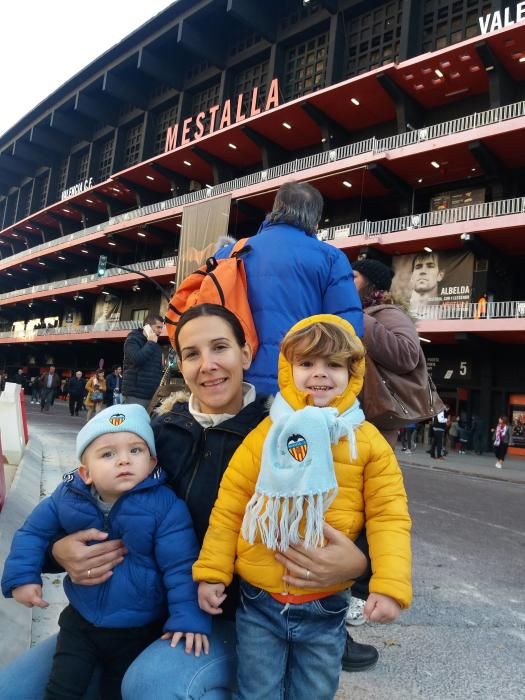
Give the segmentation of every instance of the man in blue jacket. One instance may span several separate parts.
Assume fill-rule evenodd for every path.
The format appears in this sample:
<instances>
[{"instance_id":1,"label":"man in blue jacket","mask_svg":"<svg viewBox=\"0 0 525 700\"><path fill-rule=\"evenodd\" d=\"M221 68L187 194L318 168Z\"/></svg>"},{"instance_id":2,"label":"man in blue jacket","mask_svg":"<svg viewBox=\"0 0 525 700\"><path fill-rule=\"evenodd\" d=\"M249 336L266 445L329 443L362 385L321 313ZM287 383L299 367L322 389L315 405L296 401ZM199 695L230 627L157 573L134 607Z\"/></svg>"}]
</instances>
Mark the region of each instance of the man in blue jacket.
<instances>
[{"instance_id":1,"label":"man in blue jacket","mask_svg":"<svg viewBox=\"0 0 525 700\"><path fill-rule=\"evenodd\" d=\"M348 259L340 250L317 239L316 234L323 208L323 198L319 191L307 183L291 182L285 184L278 190L272 210L258 231L249 241L252 251L244 257L248 286L249 301L260 344L256 357L246 375L246 380L254 384L258 392L269 394L278 392L277 367L280 342L286 333L297 321L315 314L326 313L338 315L350 322L359 336L363 335L363 324L361 302L354 284L351 266ZM232 246L225 246L216 255L217 259L228 257Z\"/></svg>"},{"instance_id":2,"label":"man in blue jacket","mask_svg":"<svg viewBox=\"0 0 525 700\"><path fill-rule=\"evenodd\" d=\"M58 536L91 528L107 532L110 539L123 539L128 555L104 583L94 586L77 585L67 576L64 581L64 588L70 603L60 615L58 640L46 697L83 698L97 664L103 665L100 683L102 698L119 698L122 678L130 663L161 634L175 646L182 636L186 636L186 651L207 652L212 620L199 609L191 568L198 554L198 545L187 506L165 485L166 475L156 468L156 452L153 432L145 408L135 405L108 407L100 412L81 429L77 437L77 457L80 463L76 472L70 473L52 495L39 504L15 535L2 575L2 593L29 607L48 607L42 596L41 573L47 550Z\"/></svg>"},{"instance_id":3,"label":"man in blue jacket","mask_svg":"<svg viewBox=\"0 0 525 700\"><path fill-rule=\"evenodd\" d=\"M162 351L158 343L158 339L163 329L163 318L156 314L150 314L146 317L143 329L135 329L128 334L124 346L124 352L122 390L125 403L137 403L147 408L151 399L159 385L162 375Z\"/></svg>"}]
</instances>

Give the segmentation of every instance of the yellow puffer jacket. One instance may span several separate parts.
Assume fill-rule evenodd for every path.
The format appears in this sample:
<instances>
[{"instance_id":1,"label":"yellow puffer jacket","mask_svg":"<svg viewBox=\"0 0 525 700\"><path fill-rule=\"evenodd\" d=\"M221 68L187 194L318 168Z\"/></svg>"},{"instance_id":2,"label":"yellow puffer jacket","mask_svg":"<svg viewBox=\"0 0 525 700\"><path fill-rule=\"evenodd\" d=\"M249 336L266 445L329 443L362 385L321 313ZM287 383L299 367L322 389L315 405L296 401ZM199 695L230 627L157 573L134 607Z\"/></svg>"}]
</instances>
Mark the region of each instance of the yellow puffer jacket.
<instances>
[{"instance_id":1,"label":"yellow puffer jacket","mask_svg":"<svg viewBox=\"0 0 525 700\"><path fill-rule=\"evenodd\" d=\"M325 515L325 521L354 541L365 524L373 573L369 591L391 596L404 608L410 605L412 595L411 578L410 519L401 471L390 446L372 424L364 422L356 431L358 455L355 462L350 461L349 446L346 438L331 447L339 490ZM271 419L267 418L248 435L233 456L223 477L199 558L192 568L195 581L230 583L234 572L253 585L272 593L281 593L285 590L295 594L310 594L317 591L286 586L282 579L284 568L275 558L275 554L261 543L249 544L239 535L246 505L255 491L264 441L271 426ZM308 395L295 388L291 365L281 354L279 360L279 387L284 398L296 411L307 405ZM346 390L333 404L341 413L351 407L362 388L363 361L357 376L352 376ZM316 315L298 323L290 330L297 330L316 321L336 322L354 332L346 321L331 315ZM351 580L332 586L330 593L351 587Z\"/></svg>"}]
</instances>

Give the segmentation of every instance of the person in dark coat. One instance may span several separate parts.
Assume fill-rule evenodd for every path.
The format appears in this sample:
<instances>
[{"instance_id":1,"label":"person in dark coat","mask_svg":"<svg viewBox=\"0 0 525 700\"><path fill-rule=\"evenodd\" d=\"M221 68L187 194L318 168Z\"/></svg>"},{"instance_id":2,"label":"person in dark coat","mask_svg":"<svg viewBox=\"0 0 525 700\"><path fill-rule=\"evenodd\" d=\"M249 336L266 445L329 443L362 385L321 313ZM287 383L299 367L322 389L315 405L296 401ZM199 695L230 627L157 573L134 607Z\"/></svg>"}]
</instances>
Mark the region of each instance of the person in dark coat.
<instances>
[{"instance_id":1,"label":"person in dark coat","mask_svg":"<svg viewBox=\"0 0 525 700\"><path fill-rule=\"evenodd\" d=\"M162 351L158 343L158 339L163 329L163 318L156 314L148 314L143 329L136 329L130 332L124 344L124 351L122 391L125 403L137 403L147 408L162 378Z\"/></svg>"},{"instance_id":2,"label":"person in dark coat","mask_svg":"<svg viewBox=\"0 0 525 700\"><path fill-rule=\"evenodd\" d=\"M122 367L119 365L114 365L112 369L112 373L108 374L106 378L106 387L105 402L107 406L115 405L123 403L122 384L123 379L122 374Z\"/></svg>"},{"instance_id":3,"label":"person in dark coat","mask_svg":"<svg viewBox=\"0 0 525 700\"><path fill-rule=\"evenodd\" d=\"M253 383L259 392L273 394L278 392L277 369L280 343L287 331L299 320L316 314L325 313L337 315L351 323L359 337L363 335L363 319L360 300L354 283L352 269L348 259L341 250L317 239L316 234L323 207L323 198L319 191L307 183L288 182L277 191L272 211L261 226L257 234L249 239L248 245L253 249L243 257L247 278L249 302L260 345L251 367L246 374L246 380ZM230 256L232 246L228 245L219 249L214 257L223 258Z\"/></svg>"},{"instance_id":4,"label":"person in dark coat","mask_svg":"<svg viewBox=\"0 0 525 700\"><path fill-rule=\"evenodd\" d=\"M22 369L18 369L18 370L17 374L13 376L12 382L18 384L22 387L21 388L25 390L27 385L27 378Z\"/></svg>"},{"instance_id":5,"label":"person in dark coat","mask_svg":"<svg viewBox=\"0 0 525 700\"><path fill-rule=\"evenodd\" d=\"M69 408L71 416L79 416L79 412L82 408L84 398L85 394L86 380L82 375L82 371L78 370L73 377L71 377L68 384L69 404Z\"/></svg>"},{"instance_id":6,"label":"person in dark coat","mask_svg":"<svg viewBox=\"0 0 525 700\"><path fill-rule=\"evenodd\" d=\"M41 411L49 411L50 405L53 405L55 393L61 384L60 378L58 374L56 374L54 366L50 366L49 371L40 377L41 397L40 401Z\"/></svg>"}]
</instances>

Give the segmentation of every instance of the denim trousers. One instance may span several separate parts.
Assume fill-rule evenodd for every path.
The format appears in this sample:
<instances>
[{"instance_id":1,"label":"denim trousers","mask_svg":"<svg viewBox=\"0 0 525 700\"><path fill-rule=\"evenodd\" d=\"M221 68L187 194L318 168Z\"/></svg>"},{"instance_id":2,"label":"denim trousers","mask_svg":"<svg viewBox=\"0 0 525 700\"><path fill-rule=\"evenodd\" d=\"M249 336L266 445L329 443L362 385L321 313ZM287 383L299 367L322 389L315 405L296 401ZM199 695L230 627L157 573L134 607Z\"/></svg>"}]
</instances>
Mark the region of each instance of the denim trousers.
<instances>
[{"instance_id":1,"label":"denim trousers","mask_svg":"<svg viewBox=\"0 0 525 700\"><path fill-rule=\"evenodd\" d=\"M235 625L231 621L214 619L209 654L198 657L185 653L183 642L173 649L168 641L157 640L141 653L126 672L122 686L122 697L126 700L231 700L234 696L236 670ZM36 645L0 670L0 699L5 700L37 700L43 697L51 670L57 639L55 635ZM98 687L101 675L97 672L90 687L84 696L84 700L99 700Z\"/></svg>"},{"instance_id":2,"label":"denim trousers","mask_svg":"<svg viewBox=\"0 0 525 700\"><path fill-rule=\"evenodd\" d=\"M308 697L317 700L331 700L337 691L346 637L345 618L348 606L347 598L344 592L306 603L285 605L274 599L269 593L241 580L241 601L236 617L238 666L237 679L239 700L303 700Z\"/></svg>"}]
</instances>

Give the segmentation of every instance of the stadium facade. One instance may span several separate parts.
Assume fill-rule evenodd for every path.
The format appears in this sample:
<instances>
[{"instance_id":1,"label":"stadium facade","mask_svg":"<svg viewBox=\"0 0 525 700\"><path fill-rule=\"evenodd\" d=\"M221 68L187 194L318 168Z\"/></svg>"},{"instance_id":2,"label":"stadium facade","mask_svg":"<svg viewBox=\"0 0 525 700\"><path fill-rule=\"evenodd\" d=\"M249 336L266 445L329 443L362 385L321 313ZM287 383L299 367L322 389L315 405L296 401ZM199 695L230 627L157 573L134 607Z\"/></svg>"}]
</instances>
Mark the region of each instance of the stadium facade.
<instances>
[{"instance_id":1,"label":"stadium facade","mask_svg":"<svg viewBox=\"0 0 525 700\"><path fill-rule=\"evenodd\" d=\"M105 277L96 276L99 256L142 273L170 292L182 271L193 268L212 248L218 234L227 232L238 238L256 232L280 184L291 179L309 181L322 191L326 204L320 236L355 260L359 255L378 258L394 265L394 289L415 314L427 358L440 393L467 419L476 414L492 425L499 414L511 414L515 425L514 449L525 447L525 373L523 359L525 325L525 2L482 0L179 0L120 42L50 95L0 138L0 368L10 374L20 367L34 375L51 362L64 372L120 362L123 337L141 322L147 309L163 312L166 302L154 286L137 273L109 267Z\"/></svg>"}]
</instances>

